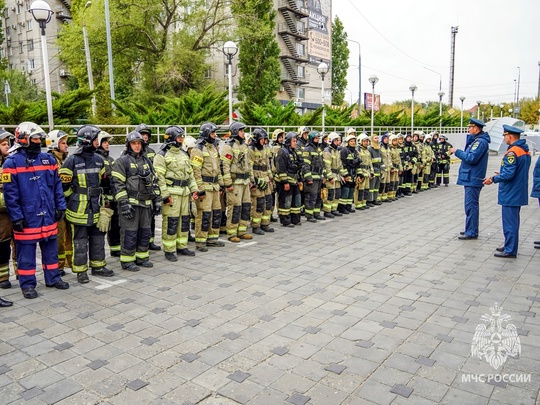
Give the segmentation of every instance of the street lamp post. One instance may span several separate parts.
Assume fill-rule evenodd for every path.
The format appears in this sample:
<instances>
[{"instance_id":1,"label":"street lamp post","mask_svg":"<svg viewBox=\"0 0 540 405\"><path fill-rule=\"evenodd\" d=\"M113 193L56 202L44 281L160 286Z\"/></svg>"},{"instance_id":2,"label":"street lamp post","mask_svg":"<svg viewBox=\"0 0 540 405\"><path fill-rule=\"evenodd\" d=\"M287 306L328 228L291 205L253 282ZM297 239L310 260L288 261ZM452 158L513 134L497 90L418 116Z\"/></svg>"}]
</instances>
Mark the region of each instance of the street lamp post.
<instances>
[{"instance_id":1,"label":"street lamp post","mask_svg":"<svg viewBox=\"0 0 540 405\"><path fill-rule=\"evenodd\" d=\"M54 126L51 89L47 46L45 29L47 24L51 19L53 13L49 5L44 0L37 0L32 3L29 10L30 12L38 23L41 30L41 40L43 64L43 70L45 83L49 130L52 131Z\"/></svg>"},{"instance_id":2,"label":"street lamp post","mask_svg":"<svg viewBox=\"0 0 540 405\"><path fill-rule=\"evenodd\" d=\"M323 111L322 112L322 130L324 133L325 127L325 102L324 85L324 81L325 77L329 70L329 67L327 63L323 62L322 62L317 66L317 71L321 77L321 99Z\"/></svg>"},{"instance_id":3,"label":"street lamp post","mask_svg":"<svg viewBox=\"0 0 540 405\"><path fill-rule=\"evenodd\" d=\"M460 127L463 128L463 106L465 98L466 97L462 96L460 97L461 105L461 114L460 123Z\"/></svg>"},{"instance_id":4,"label":"street lamp post","mask_svg":"<svg viewBox=\"0 0 540 405\"><path fill-rule=\"evenodd\" d=\"M500 118L504 117L503 116L503 113L504 105L502 104L499 105L500 109Z\"/></svg>"},{"instance_id":5,"label":"street lamp post","mask_svg":"<svg viewBox=\"0 0 540 405\"><path fill-rule=\"evenodd\" d=\"M439 107L440 125L440 130L442 127L442 99L445 94L443 91L439 91L438 93L439 99Z\"/></svg>"},{"instance_id":6,"label":"street lamp post","mask_svg":"<svg viewBox=\"0 0 540 405\"><path fill-rule=\"evenodd\" d=\"M481 118L480 117L480 109L481 101L477 101L476 104L477 102L477 119Z\"/></svg>"},{"instance_id":7,"label":"street lamp post","mask_svg":"<svg viewBox=\"0 0 540 405\"><path fill-rule=\"evenodd\" d=\"M110 25L109 4L109 0L104 0L105 15L106 31L106 35L108 54L108 63L109 77L110 95L111 101L115 100L115 91L114 82L113 63L112 53L111 30ZM114 103L110 103L113 110L115 109Z\"/></svg>"},{"instance_id":8,"label":"street lamp post","mask_svg":"<svg viewBox=\"0 0 540 405\"><path fill-rule=\"evenodd\" d=\"M490 120L493 120L493 108L494 106L492 102L489 102L490 110Z\"/></svg>"},{"instance_id":9,"label":"street lamp post","mask_svg":"<svg viewBox=\"0 0 540 405\"><path fill-rule=\"evenodd\" d=\"M412 94L411 105L411 136L414 130L414 94L417 89L417 87L415 84L411 84L409 87L409 91L410 90Z\"/></svg>"},{"instance_id":10,"label":"street lamp post","mask_svg":"<svg viewBox=\"0 0 540 405\"><path fill-rule=\"evenodd\" d=\"M237 54L238 48L236 44L232 41L227 41L223 46L222 52L224 53L228 60L228 79L229 101L229 123L230 125L233 121L232 98L232 61L233 57Z\"/></svg>"},{"instance_id":11,"label":"street lamp post","mask_svg":"<svg viewBox=\"0 0 540 405\"><path fill-rule=\"evenodd\" d=\"M361 108L361 99L362 95L361 88L361 46L359 42L354 40L350 39L347 38L347 41L352 42L357 44L359 49L358 63L359 77L358 79L359 83L358 92L359 90L358 101L358 114L360 114Z\"/></svg>"},{"instance_id":12,"label":"street lamp post","mask_svg":"<svg viewBox=\"0 0 540 405\"><path fill-rule=\"evenodd\" d=\"M84 17L84 13L87 8L91 6L91 1L87 1L84 7L82 17L82 27L84 43L86 63L87 65L87 72L89 85L89 89L93 92L94 90L94 85L92 67L90 51L87 32ZM92 99L92 113L95 117L96 111L96 97L93 93Z\"/></svg>"},{"instance_id":13,"label":"street lamp post","mask_svg":"<svg viewBox=\"0 0 540 405\"><path fill-rule=\"evenodd\" d=\"M375 89L375 85L379 80L379 78L374 74L370 76L369 81L371 83L372 87L371 108L371 132L370 136L374 134L374 112L375 96L375 92L374 87Z\"/></svg>"}]
</instances>

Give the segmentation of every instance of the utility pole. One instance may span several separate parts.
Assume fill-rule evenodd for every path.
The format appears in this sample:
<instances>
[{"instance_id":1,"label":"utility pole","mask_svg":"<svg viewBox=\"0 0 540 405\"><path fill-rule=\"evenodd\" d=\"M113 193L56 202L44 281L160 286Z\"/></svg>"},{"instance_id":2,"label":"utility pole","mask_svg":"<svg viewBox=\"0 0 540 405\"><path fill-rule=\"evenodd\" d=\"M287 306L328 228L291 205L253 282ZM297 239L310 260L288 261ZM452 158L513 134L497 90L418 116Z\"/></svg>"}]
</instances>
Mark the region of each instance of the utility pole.
<instances>
[{"instance_id":1,"label":"utility pole","mask_svg":"<svg viewBox=\"0 0 540 405\"><path fill-rule=\"evenodd\" d=\"M451 108L453 105L454 81L455 56L455 39L458 32L458 26L451 27L451 50L450 69L449 92L449 99L448 103Z\"/></svg>"}]
</instances>

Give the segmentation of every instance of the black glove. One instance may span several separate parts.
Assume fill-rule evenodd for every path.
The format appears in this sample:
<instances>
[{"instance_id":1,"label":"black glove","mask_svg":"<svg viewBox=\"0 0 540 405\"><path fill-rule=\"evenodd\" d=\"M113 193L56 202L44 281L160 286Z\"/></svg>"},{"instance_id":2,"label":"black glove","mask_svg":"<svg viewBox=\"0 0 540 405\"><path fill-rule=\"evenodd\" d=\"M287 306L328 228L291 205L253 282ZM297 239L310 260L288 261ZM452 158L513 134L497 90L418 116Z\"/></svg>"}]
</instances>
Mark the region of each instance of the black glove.
<instances>
[{"instance_id":1,"label":"black glove","mask_svg":"<svg viewBox=\"0 0 540 405\"><path fill-rule=\"evenodd\" d=\"M268 188L268 184L267 183L264 179L258 178L256 180L256 184L258 189L263 191L267 189Z\"/></svg>"},{"instance_id":2,"label":"black glove","mask_svg":"<svg viewBox=\"0 0 540 405\"><path fill-rule=\"evenodd\" d=\"M153 213L154 216L158 216L161 215L162 211L162 207L161 203L157 202L154 202Z\"/></svg>"},{"instance_id":3,"label":"black glove","mask_svg":"<svg viewBox=\"0 0 540 405\"><path fill-rule=\"evenodd\" d=\"M58 210L56 211L55 220L56 222L60 222L61 220L65 218L65 210Z\"/></svg>"},{"instance_id":4,"label":"black glove","mask_svg":"<svg viewBox=\"0 0 540 405\"><path fill-rule=\"evenodd\" d=\"M125 203L121 203L120 209L120 213L126 218L128 219L132 219L134 215L135 211L131 204L128 202L123 202Z\"/></svg>"},{"instance_id":5,"label":"black glove","mask_svg":"<svg viewBox=\"0 0 540 405\"><path fill-rule=\"evenodd\" d=\"M163 199L163 204L165 205L172 204L172 200L171 196L169 196Z\"/></svg>"},{"instance_id":6,"label":"black glove","mask_svg":"<svg viewBox=\"0 0 540 405\"><path fill-rule=\"evenodd\" d=\"M18 232L23 232L24 230L24 219L19 219L21 220L14 221L12 224L12 229Z\"/></svg>"}]
</instances>

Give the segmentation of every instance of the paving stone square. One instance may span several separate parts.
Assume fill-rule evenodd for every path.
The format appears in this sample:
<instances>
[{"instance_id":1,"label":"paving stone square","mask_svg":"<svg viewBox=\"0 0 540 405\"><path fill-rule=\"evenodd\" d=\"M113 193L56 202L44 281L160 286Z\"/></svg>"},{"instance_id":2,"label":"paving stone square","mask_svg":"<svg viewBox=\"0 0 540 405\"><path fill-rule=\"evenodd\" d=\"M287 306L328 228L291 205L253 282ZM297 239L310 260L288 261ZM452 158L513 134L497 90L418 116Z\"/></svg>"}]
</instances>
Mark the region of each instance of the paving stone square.
<instances>
[{"instance_id":1,"label":"paving stone square","mask_svg":"<svg viewBox=\"0 0 540 405\"><path fill-rule=\"evenodd\" d=\"M218 405L333 404L539 404L540 376L540 296L539 251L532 242L540 239L540 211L536 200L521 209L521 228L518 258L509 260L493 258L493 253L503 240L496 186L485 187L481 193L480 236L477 240L463 241L456 239L464 225L463 189L454 184L458 165L451 165L451 184L350 215L288 230L275 224L276 232L187 257L180 256L177 264L166 261L162 252L150 252L154 268L134 273L123 271L117 258L107 256L107 264L117 275L107 280L92 276L89 284L80 285L69 269L64 279L72 285L69 290L46 289L42 281L38 281L38 299L24 300L15 279L11 289L0 290L1 297L14 301L14 307L1 309L0 356L0 403L5 404L183 404ZM495 302L507 316L500 326L514 325L522 354L509 358L496 370L486 358L473 357L471 350L479 325L487 327ZM514 379L481 381L482 376L499 374ZM490 156L488 172L497 169L500 157ZM161 221L158 217L156 242L160 243Z\"/></svg>"}]
</instances>

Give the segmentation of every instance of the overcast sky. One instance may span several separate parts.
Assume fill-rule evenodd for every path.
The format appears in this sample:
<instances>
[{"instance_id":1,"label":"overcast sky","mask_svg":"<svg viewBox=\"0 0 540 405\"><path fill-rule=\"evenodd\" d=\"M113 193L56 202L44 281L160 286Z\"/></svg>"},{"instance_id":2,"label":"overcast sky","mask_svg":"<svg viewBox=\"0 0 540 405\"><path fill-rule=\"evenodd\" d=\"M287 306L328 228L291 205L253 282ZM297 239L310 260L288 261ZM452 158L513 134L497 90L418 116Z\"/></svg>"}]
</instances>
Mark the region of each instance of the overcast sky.
<instances>
[{"instance_id":1,"label":"overcast sky","mask_svg":"<svg viewBox=\"0 0 540 405\"><path fill-rule=\"evenodd\" d=\"M443 102L448 103L451 33L451 26L459 26L456 41L454 91L453 106L460 107L460 96L465 96L464 109L471 108L477 101L498 103L513 101L519 70L520 74L520 97L536 97L538 89L540 52L540 0L383 0L369 1L347 0L333 0L333 16L339 16L350 39L361 42L362 70L362 93L371 92L370 75L375 74L380 78L374 91L381 96L381 103L387 103L411 98L410 84L415 83L418 88L414 99L421 101L438 100L439 84L439 75L423 68L427 67L440 73L442 77ZM348 74L348 89L345 100L358 99L358 68L350 67ZM358 65L358 44L349 43L350 54L349 65Z\"/></svg>"}]
</instances>

